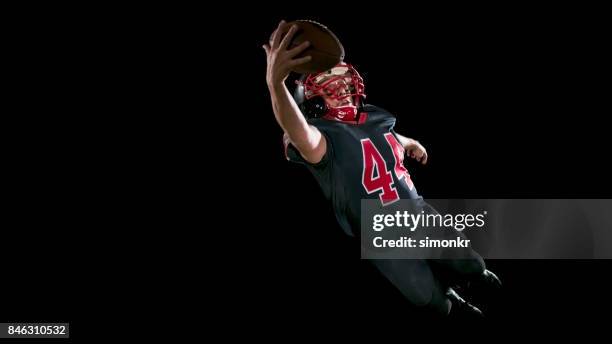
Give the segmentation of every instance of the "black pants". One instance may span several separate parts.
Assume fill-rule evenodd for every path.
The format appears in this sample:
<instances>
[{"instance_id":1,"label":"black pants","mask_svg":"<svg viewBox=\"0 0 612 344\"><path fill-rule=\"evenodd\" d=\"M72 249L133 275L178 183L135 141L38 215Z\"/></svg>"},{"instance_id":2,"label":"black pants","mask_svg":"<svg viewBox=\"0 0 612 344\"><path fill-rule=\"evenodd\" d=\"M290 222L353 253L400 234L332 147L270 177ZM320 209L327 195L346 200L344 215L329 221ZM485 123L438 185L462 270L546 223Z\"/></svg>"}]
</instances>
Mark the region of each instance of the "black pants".
<instances>
[{"instance_id":1,"label":"black pants","mask_svg":"<svg viewBox=\"0 0 612 344\"><path fill-rule=\"evenodd\" d=\"M438 251L435 255L436 259L388 259L372 260L372 262L387 279L402 292L405 297L417 306L425 307L435 313L447 315L450 310L450 302L446 296L447 289L456 284L476 278L482 274L485 269L484 259L470 247L458 249L449 249ZM437 239L452 239L458 236L465 238L463 233L445 230L439 230ZM437 210L423 200L416 205L427 214L438 214Z\"/></svg>"},{"instance_id":2,"label":"black pants","mask_svg":"<svg viewBox=\"0 0 612 344\"><path fill-rule=\"evenodd\" d=\"M445 315L449 313L451 305L446 295L448 288L455 284L474 279L481 275L485 268L484 260L472 249L472 257L465 259L436 259L428 260L418 259L372 260L372 262L385 277L396 287L400 290L405 297L415 305L426 308L429 312Z\"/></svg>"}]
</instances>

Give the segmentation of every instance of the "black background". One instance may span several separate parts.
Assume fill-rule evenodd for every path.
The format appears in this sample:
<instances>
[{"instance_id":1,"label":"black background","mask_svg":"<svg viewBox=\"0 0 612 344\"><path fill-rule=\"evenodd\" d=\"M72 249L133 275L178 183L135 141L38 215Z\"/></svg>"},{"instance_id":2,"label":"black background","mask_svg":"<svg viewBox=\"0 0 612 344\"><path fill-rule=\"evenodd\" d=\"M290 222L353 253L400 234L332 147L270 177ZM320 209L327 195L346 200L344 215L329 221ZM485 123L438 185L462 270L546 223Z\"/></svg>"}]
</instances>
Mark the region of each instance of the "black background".
<instances>
[{"instance_id":1,"label":"black background","mask_svg":"<svg viewBox=\"0 0 612 344\"><path fill-rule=\"evenodd\" d=\"M609 111L603 82L609 74L603 22L594 10L551 7L501 8L392 8L367 4L357 9L339 6L290 11L245 20L248 29L244 33L253 45L245 61L244 80L253 90L246 95L249 113L234 112L244 126L232 132L240 147L236 152L253 196L277 198L279 202L264 202L264 211L253 209L252 220L265 226L246 235L260 246L249 260L245 281L258 280L256 289L248 288L247 300L254 300L254 309L271 309L278 323L300 329L320 329L326 324L341 324L364 331L411 329L415 321L421 326L440 324L416 313L400 294L365 261L360 261L357 246L340 231L313 177L304 169L283 160L280 131L274 120L265 84L265 55L261 47L280 19L312 19L324 23L338 35L346 48L346 60L355 65L365 78L368 101L397 115L397 132L418 139L426 146L431 157L426 167L410 162L406 163L418 190L426 198L605 198L610 196L606 115ZM506 335L534 328L542 333L558 333L583 328L576 324L584 319L590 328L598 328L599 312L611 306L606 294L611 285L604 273L610 269L609 261L530 260L499 260L486 263L505 282L502 294L482 306L488 315L485 328L502 329ZM542 325L550 320L552 329Z\"/></svg>"},{"instance_id":2,"label":"black background","mask_svg":"<svg viewBox=\"0 0 612 344\"><path fill-rule=\"evenodd\" d=\"M426 198L610 198L606 115L610 113L606 90L609 76L605 23L598 8L445 6L394 8L385 5L311 4L237 6L231 11L172 7L28 8L10 12L11 73L15 74L8 97L6 134L6 203L2 258L4 263L2 321L71 321L74 336L104 335L94 320L111 319L126 324L144 320L196 323L221 321L228 325L227 335L239 333L287 338L330 330L345 335L386 329L402 337L441 323L425 318L366 262L360 260L357 245L341 232L313 177L304 169L284 161L280 130L274 119L265 82L265 55L262 47L280 19L312 18L330 27L344 43L348 59L364 76L369 101L397 115L396 131L423 142L431 156L427 166L406 163L418 190ZM531 327L543 330L543 322L551 320L557 332L578 328L578 320L588 320L590 328L598 328L599 311L609 309L609 261L507 261L487 261L504 282L503 294L488 302L486 328L500 328L512 334ZM126 328L115 330L140 335Z\"/></svg>"}]
</instances>

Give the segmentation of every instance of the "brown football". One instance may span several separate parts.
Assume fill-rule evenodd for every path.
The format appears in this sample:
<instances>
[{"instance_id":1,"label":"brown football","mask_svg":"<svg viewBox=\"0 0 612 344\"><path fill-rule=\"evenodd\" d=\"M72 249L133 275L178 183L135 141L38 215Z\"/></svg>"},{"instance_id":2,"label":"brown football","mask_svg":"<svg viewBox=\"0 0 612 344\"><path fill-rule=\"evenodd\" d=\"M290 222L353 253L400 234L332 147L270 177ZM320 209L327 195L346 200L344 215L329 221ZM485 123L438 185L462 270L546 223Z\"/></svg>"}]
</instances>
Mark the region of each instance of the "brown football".
<instances>
[{"instance_id":1,"label":"brown football","mask_svg":"<svg viewBox=\"0 0 612 344\"><path fill-rule=\"evenodd\" d=\"M303 74L315 73L329 70L344 59L344 49L341 43L334 33L325 26L317 22L308 20L297 20L288 23L287 29L293 25L297 25L298 29L291 42L288 49L296 46L305 41L309 41L310 45L307 49L296 57L311 56L312 58L309 62L295 67L292 71Z\"/></svg>"}]
</instances>

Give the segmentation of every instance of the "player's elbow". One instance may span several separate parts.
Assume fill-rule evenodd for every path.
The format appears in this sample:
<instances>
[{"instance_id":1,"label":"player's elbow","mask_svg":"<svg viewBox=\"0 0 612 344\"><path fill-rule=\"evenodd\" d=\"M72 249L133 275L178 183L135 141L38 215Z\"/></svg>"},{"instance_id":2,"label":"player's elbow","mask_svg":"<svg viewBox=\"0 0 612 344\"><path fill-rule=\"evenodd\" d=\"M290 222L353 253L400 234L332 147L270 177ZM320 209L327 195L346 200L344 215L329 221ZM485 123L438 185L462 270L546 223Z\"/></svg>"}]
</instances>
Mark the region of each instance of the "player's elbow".
<instances>
[{"instance_id":1,"label":"player's elbow","mask_svg":"<svg viewBox=\"0 0 612 344\"><path fill-rule=\"evenodd\" d=\"M318 130L314 130L309 127L303 129L292 131L294 132L289 131L286 133L291 143L301 152L308 152L316 149L320 146L323 139L322 135Z\"/></svg>"},{"instance_id":2,"label":"player's elbow","mask_svg":"<svg viewBox=\"0 0 612 344\"><path fill-rule=\"evenodd\" d=\"M299 140L294 140L290 139L292 143L298 151L302 153L303 154L307 154L316 149L316 144L310 140L306 139Z\"/></svg>"},{"instance_id":3,"label":"player's elbow","mask_svg":"<svg viewBox=\"0 0 612 344\"><path fill-rule=\"evenodd\" d=\"M311 163L316 163L320 162L324 155L327 149L326 144L325 138L319 133L319 135L309 136L297 139L293 139L290 135L289 140L293 145L300 153L304 159Z\"/></svg>"}]
</instances>

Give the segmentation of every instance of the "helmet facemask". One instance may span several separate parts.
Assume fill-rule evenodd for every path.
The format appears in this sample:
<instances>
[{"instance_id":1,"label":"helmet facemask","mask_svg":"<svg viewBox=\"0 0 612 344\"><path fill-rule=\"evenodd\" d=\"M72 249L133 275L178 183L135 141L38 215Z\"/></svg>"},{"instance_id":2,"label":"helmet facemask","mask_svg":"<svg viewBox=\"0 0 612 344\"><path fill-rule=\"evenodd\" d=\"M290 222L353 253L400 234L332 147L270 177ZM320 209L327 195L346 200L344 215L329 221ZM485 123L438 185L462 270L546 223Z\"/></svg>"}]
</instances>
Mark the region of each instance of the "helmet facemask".
<instances>
[{"instance_id":1,"label":"helmet facemask","mask_svg":"<svg viewBox=\"0 0 612 344\"><path fill-rule=\"evenodd\" d=\"M316 97L320 97L324 99L326 103L326 111L324 117L341 121L355 121L357 116L358 109L365 97L363 80L357 71L350 65L343 62L329 70L321 73L308 75L303 83L304 89L304 98L308 100Z\"/></svg>"}]
</instances>

